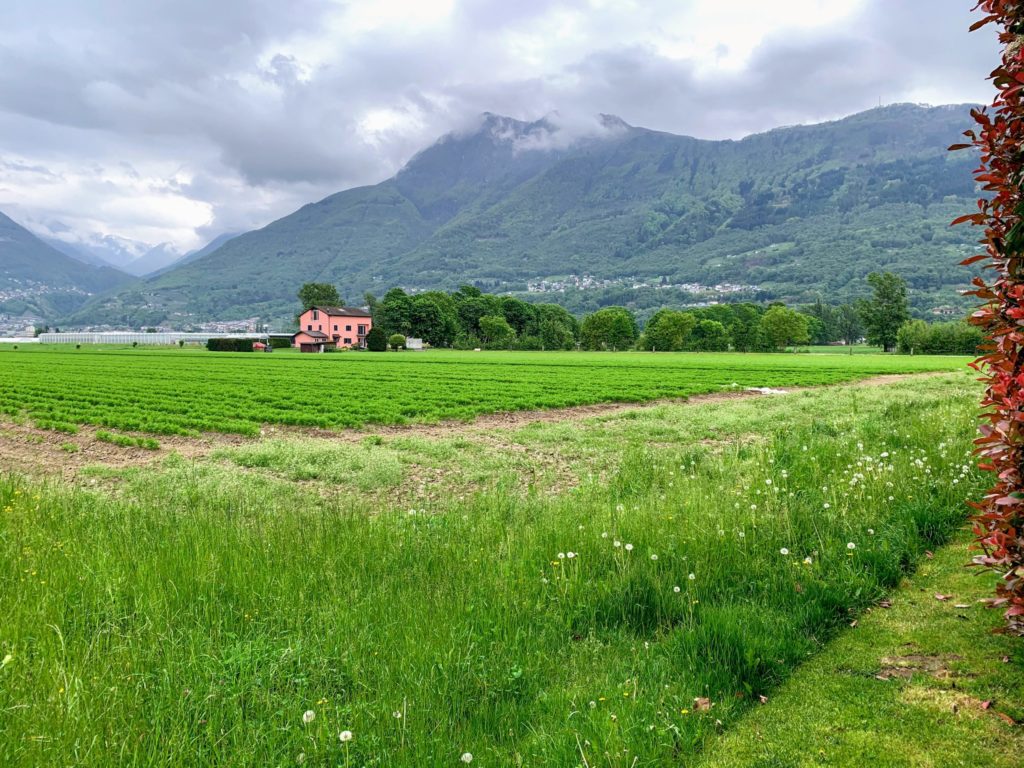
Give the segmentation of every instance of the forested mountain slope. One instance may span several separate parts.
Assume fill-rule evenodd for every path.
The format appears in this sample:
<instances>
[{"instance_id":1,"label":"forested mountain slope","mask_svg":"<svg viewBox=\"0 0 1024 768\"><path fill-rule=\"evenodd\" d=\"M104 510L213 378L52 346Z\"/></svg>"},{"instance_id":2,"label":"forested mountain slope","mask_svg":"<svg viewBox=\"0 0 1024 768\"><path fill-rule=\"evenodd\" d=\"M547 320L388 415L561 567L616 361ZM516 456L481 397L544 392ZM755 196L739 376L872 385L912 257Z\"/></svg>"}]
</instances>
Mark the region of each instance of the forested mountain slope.
<instances>
[{"instance_id":1,"label":"forested mountain slope","mask_svg":"<svg viewBox=\"0 0 1024 768\"><path fill-rule=\"evenodd\" d=\"M969 122L966 106L925 107L895 104L825 124L782 128L736 141L707 141L629 126L617 118L603 117L603 130L571 141L548 120L526 123L488 114L474 132L447 136L414 157L396 176L377 185L342 191L253 232L238 236L212 252L143 283L138 290L93 300L77 319L97 322L131 314L139 322L252 316L282 319L293 313L295 291L304 281L332 281L351 299L399 285L412 289L450 288L469 281L491 291L526 291L527 284L554 283L564 301L586 308L609 302L676 302L737 297L840 301L865 292L864 275L875 269L893 270L906 278L918 308L955 303L968 275L956 265L976 237L968 228L949 229L948 221L974 204L973 156L945 151ZM565 284L569 274L594 276L582 290Z\"/></svg>"},{"instance_id":2,"label":"forested mountain slope","mask_svg":"<svg viewBox=\"0 0 1024 768\"><path fill-rule=\"evenodd\" d=\"M130 276L111 267L88 264L60 252L0 212L0 313L16 315L29 314L44 317L56 317L73 311L82 306L92 295L131 282Z\"/></svg>"}]
</instances>

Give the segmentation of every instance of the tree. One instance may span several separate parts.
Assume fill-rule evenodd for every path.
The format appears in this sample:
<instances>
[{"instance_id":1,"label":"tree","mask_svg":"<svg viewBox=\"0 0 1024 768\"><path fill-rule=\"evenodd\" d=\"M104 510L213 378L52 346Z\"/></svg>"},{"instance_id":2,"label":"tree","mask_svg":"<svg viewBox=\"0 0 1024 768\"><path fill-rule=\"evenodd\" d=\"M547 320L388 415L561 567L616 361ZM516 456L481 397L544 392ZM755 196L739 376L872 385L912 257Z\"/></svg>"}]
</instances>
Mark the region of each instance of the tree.
<instances>
[{"instance_id":1,"label":"tree","mask_svg":"<svg viewBox=\"0 0 1024 768\"><path fill-rule=\"evenodd\" d=\"M501 301L502 309L502 314L511 327L515 330L517 336L531 335L537 332L537 311L534 306L514 297L503 297Z\"/></svg>"},{"instance_id":2,"label":"tree","mask_svg":"<svg viewBox=\"0 0 1024 768\"><path fill-rule=\"evenodd\" d=\"M401 288L391 288L377 305L373 318L375 326L379 325L385 334L400 333L404 335L411 335L411 329L412 299Z\"/></svg>"},{"instance_id":3,"label":"tree","mask_svg":"<svg viewBox=\"0 0 1024 768\"><path fill-rule=\"evenodd\" d=\"M857 343L864 335L864 329L857 306L846 304L838 307L836 311L836 328L837 338L851 346Z\"/></svg>"},{"instance_id":4,"label":"tree","mask_svg":"<svg viewBox=\"0 0 1024 768\"><path fill-rule=\"evenodd\" d=\"M456 302L456 312L463 331L467 334L473 336L479 336L480 331L479 324L480 318L486 315L503 315L501 303L497 296L481 295L478 290L475 295L464 295L461 291L454 295Z\"/></svg>"},{"instance_id":5,"label":"tree","mask_svg":"<svg viewBox=\"0 0 1024 768\"><path fill-rule=\"evenodd\" d=\"M336 287L332 284L311 282L303 285L299 290L297 294L301 307L299 314L314 306L341 306L343 302Z\"/></svg>"},{"instance_id":6,"label":"tree","mask_svg":"<svg viewBox=\"0 0 1024 768\"><path fill-rule=\"evenodd\" d=\"M758 307L752 304L745 303L733 306L733 322L730 328L730 332L733 348L739 352L748 352L760 350L765 346L760 324L761 312Z\"/></svg>"},{"instance_id":7,"label":"tree","mask_svg":"<svg viewBox=\"0 0 1024 768\"><path fill-rule=\"evenodd\" d=\"M392 350L404 349L406 344L406 337L400 334L392 334L388 339L388 343Z\"/></svg>"},{"instance_id":8,"label":"tree","mask_svg":"<svg viewBox=\"0 0 1024 768\"><path fill-rule=\"evenodd\" d=\"M645 349L652 351L679 351L684 349L691 333L697 323L696 317L691 313L666 309L658 311L651 317L646 326L641 340L641 346Z\"/></svg>"},{"instance_id":9,"label":"tree","mask_svg":"<svg viewBox=\"0 0 1024 768\"><path fill-rule=\"evenodd\" d=\"M454 304L449 296L440 292L432 291L412 296L410 311L410 331L407 335L420 338L436 348L450 346L458 332L459 326Z\"/></svg>"},{"instance_id":10,"label":"tree","mask_svg":"<svg viewBox=\"0 0 1024 768\"><path fill-rule=\"evenodd\" d=\"M819 298L815 303L804 308L802 313L812 319L809 328L809 332L812 344L828 344L838 340L837 320L838 308L823 303Z\"/></svg>"},{"instance_id":11,"label":"tree","mask_svg":"<svg viewBox=\"0 0 1024 768\"><path fill-rule=\"evenodd\" d=\"M365 292L363 297L365 306L369 309L371 318L376 318L377 310L379 302L376 296L371 292Z\"/></svg>"},{"instance_id":12,"label":"tree","mask_svg":"<svg viewBox=\"0 0 1024 768\"><path fill-rule=\"evenodd\" d=\"M897 351L903 354L922 354L929 337L929 330L927 324L921 320L912 320L902 324L897 333Z\"/></svg>"},{"instance_id":13,"label":"tree","mask_svg":"<svg viewBox=\"0 0 1024 768\"><path fill-rule=\"evenodd\" d=\"M559 349L570 350L574 348L579 331L579 324L576 318L563 307L555 304L538 304L537 308L538 318L538 334L542 349L555 350Z\"/></svg>"},{"instance_id":14,"label":"tree","mask_svg":"<svg viewBox=\"0 0 1024 768\"><path fill-rule=\"evenodd\" d=\"M384 330L377 326L373 326L370 330L366 337L366 346L369 351L378 352L383 352L387 350L388 344L388 337Z\"/></svg>"},{"instance_id":15,"label":"tree","mask_svg":"<svg viewBox=\"0 0 1024 768\"><path fill-rule=\"evenodd\" d=\"M595 350L607 349L612 350L628 349L634 346L638 333L637 323L633 314L623 307L610 307L599 310L583 319L580 330L581 345L586 349Z\"/></svg>"},{"instance_id":16,"label":"tree","mask_svg":"<svg viewBox=\"0 0 1024 768\"><path fill-rule=\"evenodd\" d=\"M763 332L774 348L783 350L787 347L808 343L810 339L808 331L808 318L800 313L781 305L777 305L770 308L761 319L761 325Z\"/></svg>"},{"instance_id":17,"label":"tree","mask_svg":"<svg viewBox=\"0 0 1024 768\"><path fill-rule=\"evenodd\" d=\"M874 291L871 300L862 300L858 306L861 320L866 330L869 343L882 347L887 353L896 347L898 330L910 317L908 306L906 281L891 272L877 273L871 272L866 279Z\"/></svg>"},{"instance_id":18,"label":"tree","mask_svg":"<svg viewBox=\"0 0 1024 768\"><path fill-rule=\"evenodd\" d=\"M502 315L487 315L480 318L479 323L481 334L481 338L485 345L492 348L507 348L514 339L516 334L512 327Z\"/></svg>"},{"instance_id":19,"label":"tree","mask_svg":"<svg viewBox=\"0 0 1024 768\"><path fill-rule=\"evenodd\" d=\"M691 333L688 348L697 351L727 351L729 347L729 336L724 324L718 321L704 319L698 321Z\"/></svg>"}]
</instances>

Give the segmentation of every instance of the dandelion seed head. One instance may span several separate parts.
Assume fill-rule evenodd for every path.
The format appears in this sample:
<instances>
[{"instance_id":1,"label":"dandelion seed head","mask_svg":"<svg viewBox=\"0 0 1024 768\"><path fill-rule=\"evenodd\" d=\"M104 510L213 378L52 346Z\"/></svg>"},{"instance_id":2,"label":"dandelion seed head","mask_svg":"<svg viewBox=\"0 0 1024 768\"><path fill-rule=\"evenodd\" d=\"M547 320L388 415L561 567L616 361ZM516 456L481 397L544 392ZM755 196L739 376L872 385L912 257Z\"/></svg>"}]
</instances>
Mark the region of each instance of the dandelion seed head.
<instances>
[{"instance_id":1,"label":"dandelion seed head","mask_svg":"<svg viewBox=\"0 0 1024 768\"><path fill-rule=\"evenodd\" d=\"M788 556L791 552L785 547L784 547L780 549L780 554L784 556Z\"/></svg>"},{"instance_id":2,"label":"dandelion seed head","mask_svg":"<svg viewBox=\"0 0 1024 768\"><path fill-rule=\"evenodd\" d=\"M352 731L348 730L344 730L339 733L339 740L343 743L353 740L353 735Z\"/></svg>"},{"instance_id":3,"label":"dandelion seed head","mask_svg":"<svg viewBox=\"0 0 1024 768\"><path fill-rule=\"evenodd\" d=\"M312 710L308 710L303 713L302 718L303 723L307 724L312 722L315 718L315 712Z\"/></svg>"},{"instance_id":4,"label":"dandelion seed head","mask_svg":"<svg viewBox=\"0 0 1024 768\"><path fill-rule=\"evenodd\" d=\"M462 763L467 764L471 763L473 759L473 755L469 752L466 752L461 755L460 759Z\"/></svg>"},{"instance_id":5,"label":"dandelion seed head","mask_svg":"<svg viewBox=\"0 0 1024 768\"><path fill-rule=\"evenodd\" d=\"M631 543L627 543L624 547L626 551L632 551L634 547Z\"/></svg>"},{"instance_id":6,"label":"dandelion seed head","mask_svg":"<svg viewBox=\"0 0 1024 768\"><path fill-rule=\"evenodd\" d=\"M853 542L848 542L846 546L848 550L853 550L856 548L856 544Z\"/></svg>"}]
</instances>

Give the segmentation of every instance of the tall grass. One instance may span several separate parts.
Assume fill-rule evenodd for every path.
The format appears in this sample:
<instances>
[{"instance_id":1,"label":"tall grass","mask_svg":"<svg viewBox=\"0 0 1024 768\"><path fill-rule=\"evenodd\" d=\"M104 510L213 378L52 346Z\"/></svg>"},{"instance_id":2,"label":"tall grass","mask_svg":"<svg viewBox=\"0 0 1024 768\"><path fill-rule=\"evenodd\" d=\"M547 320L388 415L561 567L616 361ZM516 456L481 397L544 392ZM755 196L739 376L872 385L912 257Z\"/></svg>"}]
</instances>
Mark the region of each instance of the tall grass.
<instances>
[{"instance_id":1,"label":"tall grass","mask_svg":"<svg viewBox=\"0 0 1024 768\"><path fill-rule=\"evenodd\" d=\"M631 440L606 482L592 481L561 497L487 490L468 500L409 510L327 500L303 485L210 465L176 465L112 494L29 484L13 476L0 484L0 657L11 656L0 670L0 765L23 766L48 764L454 766L469 751L474 765L643 766L682 764L861 609L884 594L924 551L942 541L964 520L963 500L979 487L967 457L972 435L973 390L956 385L792 397L792 409L817 408L818 418L781 419L750 441L652 448Z\"/></svg>"}]
</instances>

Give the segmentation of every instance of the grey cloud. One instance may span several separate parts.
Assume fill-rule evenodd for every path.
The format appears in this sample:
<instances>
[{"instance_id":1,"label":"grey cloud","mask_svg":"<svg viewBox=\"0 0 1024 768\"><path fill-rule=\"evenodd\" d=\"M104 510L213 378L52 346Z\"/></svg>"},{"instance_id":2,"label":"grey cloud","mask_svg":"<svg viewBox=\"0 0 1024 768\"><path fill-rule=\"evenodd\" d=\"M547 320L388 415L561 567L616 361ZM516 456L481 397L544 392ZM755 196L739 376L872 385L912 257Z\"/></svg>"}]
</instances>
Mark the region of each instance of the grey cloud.
<instances>
[{"instance_id":1,"label":"grey cloud","mask_svg":"<svg viewBox=\"0 0 1024 768\"><path fill-rule=\"evenodd\" d=\"M109 170L152 177L151 189L210 204L214 220L195 224L197 236L258 226L330 191L387 178L418 150L447 131L465 129L487 111L532 121L546 114L557 130L534 137L535 149L605 129L595 116L612 112L631 124L710 138L733 137L779 125L827 119L931 90L950 102L980 98L997 51L990 32L966 34L971 17L961 0L872 0L850 21L811 33L786 30L762 41L743 71L706 76L694 61L667 59L641 40L621 39L617 16L580 0L548 1L461 0L449 24L390 36L379 30L341 40L326 61L304 60L307 52L290 44L296 35L319 36L342 5L324 0L281 3L271 0L180 0L172 4L141 3L134 0L18 0L5 6L5 26L0 31L0 180L0 210L18 193L4 193L4 177L30 184L32 176L70 166L98 180L82 187L94 195L118 195L116 183L98 181ZM508 34L545 36L554 10L583 13L591 37L572 60L552 62L541 72L521 64L507 47ZM368 132L359 121L375 109L401 116L396 125ZM136 211L131 220L111 221L110 228L138 224ZM52 218L66 213L57 209L36 213ZM177 167L192 181L172 179ZM79 202L85 210L96 203L84 196Z\"/></svg>"}]
</instances>

